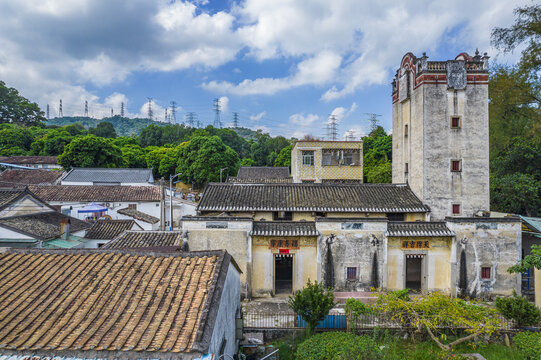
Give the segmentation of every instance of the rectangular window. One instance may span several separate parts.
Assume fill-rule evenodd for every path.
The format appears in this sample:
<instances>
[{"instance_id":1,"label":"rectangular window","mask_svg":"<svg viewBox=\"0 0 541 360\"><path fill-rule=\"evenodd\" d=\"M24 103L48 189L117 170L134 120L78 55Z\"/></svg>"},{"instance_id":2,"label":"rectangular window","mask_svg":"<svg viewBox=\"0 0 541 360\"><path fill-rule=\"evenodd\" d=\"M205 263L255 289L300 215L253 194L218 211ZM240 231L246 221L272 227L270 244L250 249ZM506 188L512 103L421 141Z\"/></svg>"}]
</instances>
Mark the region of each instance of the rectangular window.
<instances>
[{"instance_id":1,"label":"rectangular window","mask_svg":"<svg viewBox=\"0 0 541 360\"><path fill-rule=\"evenodd\" d=\"M356 272L357 268L355 267L347 267L347 280L355 280L357 279L357 275Z\"/></svg>"},{"instance_id":2,"label":"rectangular window","mask_svg":"<svg viewBox=\"0 0 541 360\"><path fill-rule=\"evenodd\" d=\"M461 161L459 160L451 160L451 171L454 172L460 172L461 170Z\"/></svg>"},{"instance_id":3,"label":"rectangular window","mask_svg":"<svg viewBox=\"0 0 541 360\"><path fill-rule=\"evenodd\" d=\"M404 132L404 136L407 137L408 135L408 124L405 124Z\"/></svg>"},{"instance_id":4,"label":"rectangular window","mask_svg":"<svg viewBox=\"0 0 541 360\"><path fill-rule=\"evenodd\" d=\"M313 166L314 164L314 151L302 151L303 165Z\"/></svg>"},{"instance_id":5,"label":"rectangular window","mask_svg":"<svg viewBox=\"0 0 541 360\"><path fill-rule=\"evenodd\" d=\"M274 212L273 215L273 220L292 220L292 212L280 211L278 212Z\"/></svg>"},{"instance_id":6,"label":"rectangular window","mask_svg":"<svg viewBox=\"0 0 541 360\"><path fill-rule=\"evenodd\" d=\"M332 165L332 152L327 150L323 150L322 153L322 166L328 166Z\"/></svg>"},{"instance_id":7,"label":"rectangular window","mask_svg":"<svg viewBox=\"0 0 541 360\"><path fill-rule=\"evenodd\" d=\"M405 166L405 173L408 173L409 171L409 165L406 161Z\"/></svg>"},{"instance_id":8,"label":"rectangular window","mask_svg":"<svg viewBox=\"0 0 541 360\"><path fill-rule=\"evenodd\" d=\"M484 279L491 279L491 267L482 267L481 270L481 278Z\"/></svg>"},{"instance_id":9,"label":"rectangular window","mask_svg":"<svg viewBox=\"0 0 541 360\"><path fill-rule=\"evenodd\" d=\"M322 166L339 166L344 165L351 166L360 165L360 151L355 149L322 149Z\"/></svg>"},{"instance_id":10,"label":"rectangular window","mask_svg":"<svg viewBox=\"0 0 541 360\"><path fill-rule=\"evenodd\" d=\"M451 119L451 128L456 129L460 128L460 117L458 116L452 116Z\"/></svg>"},{"instance_id":11,"label":"rectangular window","mask_svg":"<svg viewBox=\"0 0 541 360\"><path fill-rule=\"evenodd\" d=\"M452 211L453 215L459 215L460 213L460 205L458 204L453 204L452 207Z\"/></svg>"},{"instance_id":12,"label":"rectangular window","mask_svg":"<svg viewBox=\"0 0 541 360\"><path fill-rule=\"evenodd\" d=\"M389 221L405 221L405 213L387 213L386 215Z\"/></svg>"}]
</instances>

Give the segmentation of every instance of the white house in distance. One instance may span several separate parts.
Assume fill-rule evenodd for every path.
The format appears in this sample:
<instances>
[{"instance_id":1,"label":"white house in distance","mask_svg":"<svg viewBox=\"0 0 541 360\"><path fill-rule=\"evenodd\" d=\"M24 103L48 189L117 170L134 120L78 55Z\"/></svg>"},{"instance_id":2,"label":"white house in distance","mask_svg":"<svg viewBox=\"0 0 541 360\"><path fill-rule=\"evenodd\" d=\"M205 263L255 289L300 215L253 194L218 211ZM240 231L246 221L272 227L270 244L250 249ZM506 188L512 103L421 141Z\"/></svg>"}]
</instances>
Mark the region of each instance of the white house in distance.
<instances>
[{"instance_id":1,"label":"white house in distance","mask_svg":"<svg viewBox=\"0 0 541 360\"><path fill-rule=\"evenodd\" d=\"M61 179L61 185L110 185L133 186L152 186L154 182L152 171L152 169L142 168L73 168Z\"/></svg>"},{"instance_id":2,"label":"white house in distance","mask_svg":"<svg viewBox=\"0 0 541 360\"><path fill-rule=\"evenodd\" d=\"M30 190L40 198L59 210L64 214L83 220L91 215L83 210L93 204L103 206L106 210L102 214L111 219L134 219L143 230L154 230L159 229L163 206L162 194L160 186L122 186L118 185L112 186L56 185L58 186L30 186Z\"/></svg>"},{"instance_id":3,"label":"white house in distance","mask_svg":"<svg viewBox=\"0 0 541 360\"><path fill-rule=\"evenodd\" d=\"M57 164L57 156L0 156L0 163L5 164L9 164L2 166L10 167L9 165L15 165L12 167L24 167L38 169L62 169L61 165Z\"/></svg>"}]
</instances>

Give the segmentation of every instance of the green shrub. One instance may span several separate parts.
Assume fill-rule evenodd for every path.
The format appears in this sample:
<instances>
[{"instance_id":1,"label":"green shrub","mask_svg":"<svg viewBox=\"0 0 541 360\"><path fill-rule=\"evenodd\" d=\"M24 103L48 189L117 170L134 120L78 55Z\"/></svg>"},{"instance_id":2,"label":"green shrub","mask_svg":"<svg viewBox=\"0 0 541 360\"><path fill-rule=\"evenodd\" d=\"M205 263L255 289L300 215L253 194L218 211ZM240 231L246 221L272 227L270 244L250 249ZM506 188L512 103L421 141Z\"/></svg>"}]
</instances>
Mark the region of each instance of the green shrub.
<instances>
[{"instance_id":1,"label":"green shrub","mask_svg":"<svg viewBox=\"0 0 541 360\"><path fill-rule=\"evenodd\" d=\"M514 292L512 297L497 298L495 302L496 307L501 314L506 318L515 320L519 326L535 325L540 321L541 314L538 308L523 297L518 295Z\"/></svg>"},{"instance_id":2,"label":"green shrub","mask_svg":"<svg viewBox=\"0 0 541 360\"><path fill-rule=\"evenodd\" d=\"M369 360L381 358L381 353L376 343L369 336L359 336L352 333L340 332L327 332L314 335L299 345L296 354L296 360Z\"/></svg>"},{"instance_id":3,"label":"green shrub","mask_svg":"<svg viewBox=\"0 0 541 360\"><path fill-rule=\"evenodd\" d=\"M389 294L396 296L398 299L406 301L410 301L411 300L409 296L409 289L405 288L407 289L398 290L394 291L390 291Z\"/></svg>"},{"instance_id":4,"label":"green shrub","mask_svg":"<svg viewBox=\"0 0 541 360\"><path fill-rule=\"evenodd\" d=\"M373 309L369 305L365 304L360 300L350 298L346 300L346 313L351 316L356 318L362 316L362 315L371 314L375 313Z\"/></svg>"},{"instance_id":5,"label":"green shrub","mask_svg":"<svg viewBox=\"0 0 541 360\"><path fill-rule=\"evenodd\" d=\"M330 289L326 289L323 284L316 281L313 284L309 279L307 285L301 290L296 292L293 296L289 296L288 303L289 307L296 313L301 316L308 324L309 333L313 333L319 321L323 320L329 312L334 306L334 292Z\"/></svg>"},{"instance_id":6,"label":"green shrub","mask_svg":"<svg viewBox=\"0 0 541 360\"><path fill-rule=\"evenodd\" d=\"M530 359L535 360L541 359L541 333L522 332L515 335L513 339L517 346L522 352L526 358Z\"/></svg>"}]
</instances>

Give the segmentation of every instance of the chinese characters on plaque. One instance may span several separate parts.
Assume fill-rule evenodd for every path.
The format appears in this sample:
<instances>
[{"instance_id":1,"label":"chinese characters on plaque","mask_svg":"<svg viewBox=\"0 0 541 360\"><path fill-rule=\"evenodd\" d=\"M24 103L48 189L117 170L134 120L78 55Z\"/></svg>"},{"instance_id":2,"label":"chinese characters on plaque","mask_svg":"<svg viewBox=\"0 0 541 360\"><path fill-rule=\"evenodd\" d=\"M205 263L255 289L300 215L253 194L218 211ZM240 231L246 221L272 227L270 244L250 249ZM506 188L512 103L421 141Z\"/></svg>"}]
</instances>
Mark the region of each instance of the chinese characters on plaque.
<instances>
[{"instance_id":1,"label":"chinese characters on plaque","mask_svg":"<svg viewBox=\"0 0 541 360\"><path fill-rule=\"evenodd\" d=\"M298 240L294 239L290 240L288 239L272 239L269 244L269 248L287 248L296 249L299 247L298 244Z\"/></svg>"},{"instance_id":2,"label":"chinese characters on plaque","mask_svg":"<svg viewBox=\"0 0 541 360\"><path fill-rule=\"evenodd\" d=\"M430 244L428 240L403 240L402 243L402 249L430 249Z\"/></svg>"}]
</instances>

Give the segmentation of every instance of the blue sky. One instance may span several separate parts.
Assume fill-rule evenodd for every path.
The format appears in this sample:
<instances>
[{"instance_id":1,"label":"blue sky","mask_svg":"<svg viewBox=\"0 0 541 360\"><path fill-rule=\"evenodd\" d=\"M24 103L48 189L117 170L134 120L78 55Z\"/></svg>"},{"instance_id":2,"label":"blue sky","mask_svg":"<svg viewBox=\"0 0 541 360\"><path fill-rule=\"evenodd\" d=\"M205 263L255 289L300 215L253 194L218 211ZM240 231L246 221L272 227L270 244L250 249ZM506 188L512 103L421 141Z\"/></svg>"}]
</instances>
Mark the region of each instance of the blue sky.
<instances>
[{"instance_id":1,"label":"blue sky","mask_svg":"<svg viewBox=\"0 0 541 360\"><path fill-rule=\"evenodd\" d=\"M43 107L50 103L51 118L56 116L60 98L65 116L83 115L85 100L89 102L90 114L98 118L120 112L120 103L125 102L128 116L146 116L147 98L152 96L154 112L158 120L164 120L164 111L173 99L178 105L177 122L183 122L186 112L194 112L205 126L214 122L213 99L219 97L223 110L220 117L225 126L231 123L233 112L238 112L241 126L255 129L260 128L274 135L301 137L306 134L324 137L329 114L337 115L339 136L351 130L357 137L365 134L369 127L366 113L376 113L385 129L391 129L391 81L403 55L409 51L419 56L425 51L431 60L451 59L461 52L487 51L494 63L514 63L518 53L503 56L490 47L490 31L496 26L509 26L513 21L513 9L530 1L481 0L473 1L320 0L170 1L142 0L3 0L0 4L0 79Z\"/></svg>"}]
</instances>

